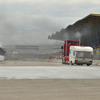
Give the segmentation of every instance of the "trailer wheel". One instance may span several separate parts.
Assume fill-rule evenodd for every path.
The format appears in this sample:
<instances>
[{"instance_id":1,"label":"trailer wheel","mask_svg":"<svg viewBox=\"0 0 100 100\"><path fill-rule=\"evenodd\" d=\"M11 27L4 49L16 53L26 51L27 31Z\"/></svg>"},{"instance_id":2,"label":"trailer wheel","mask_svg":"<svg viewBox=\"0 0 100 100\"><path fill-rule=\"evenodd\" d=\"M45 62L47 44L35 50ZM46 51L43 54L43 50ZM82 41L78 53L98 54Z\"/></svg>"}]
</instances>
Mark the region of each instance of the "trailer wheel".
<instances>
[{"instance_id":1,"label":"trailer wheel","mask_svg":"<svg viewBox=\"0 0 100 100\"><path fill-rule=\"evenodd\" d=\"M90 64L87 64L88 67Z\"/></svg>"},{"instance_id":2,"label":"trailer wheel","mask_svg":"<svg viewBox=\"0 0 100 100\"><path fill-rule=\"evenodd\" d=\"M71 65L74 65L74 62L73 64L71 60Z\"/></svg>"}]
</instances>

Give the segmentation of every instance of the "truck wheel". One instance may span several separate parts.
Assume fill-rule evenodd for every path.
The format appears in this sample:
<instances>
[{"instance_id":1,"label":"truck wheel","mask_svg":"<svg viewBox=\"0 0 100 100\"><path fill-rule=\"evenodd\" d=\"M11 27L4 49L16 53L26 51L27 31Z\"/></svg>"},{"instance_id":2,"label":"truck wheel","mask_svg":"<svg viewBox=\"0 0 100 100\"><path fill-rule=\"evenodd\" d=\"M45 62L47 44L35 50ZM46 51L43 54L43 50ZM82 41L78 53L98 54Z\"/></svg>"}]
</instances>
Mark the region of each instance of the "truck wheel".
<instances>
[{"instance_id":1,"label":"truck wheel","mask_svg":"<svg viewBox=\"0 0 100 100\"><path fill-rule=\"evenodd\" d=\"M89 64L86 65L89 66Z\"/></svg>"},{"instance_id":2,"label":"truck wheel","mask_svg":"<svg viewBox=\"0 0 100 100\"><path fill-rule=\"evenodd\" d=\"M74 65L72 62L71 60L71 65Z\"/></svg>"}]
</instances>

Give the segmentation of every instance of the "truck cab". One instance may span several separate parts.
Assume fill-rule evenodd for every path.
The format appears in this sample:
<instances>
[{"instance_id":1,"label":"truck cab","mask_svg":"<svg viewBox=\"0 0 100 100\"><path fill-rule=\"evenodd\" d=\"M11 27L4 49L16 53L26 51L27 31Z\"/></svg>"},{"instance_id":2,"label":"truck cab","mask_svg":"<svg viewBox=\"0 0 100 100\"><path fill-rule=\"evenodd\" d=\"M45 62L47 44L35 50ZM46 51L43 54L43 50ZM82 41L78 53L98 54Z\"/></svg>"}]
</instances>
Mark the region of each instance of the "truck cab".
<instances>
[{"instance_id":1,"label":"truck cab","mask_svg":"<svg viewBox=\"0 0 100 100\"><path fill-rule=\"evenodd\" d=\"M77 46L82 45L82 42L79 43L79 41L72 40L68 40L66 41L65 39L64 44L61 48L62 50L62 63L65 64L69 64L69 52L70 46Z\"/></svg>"}]
</instances>

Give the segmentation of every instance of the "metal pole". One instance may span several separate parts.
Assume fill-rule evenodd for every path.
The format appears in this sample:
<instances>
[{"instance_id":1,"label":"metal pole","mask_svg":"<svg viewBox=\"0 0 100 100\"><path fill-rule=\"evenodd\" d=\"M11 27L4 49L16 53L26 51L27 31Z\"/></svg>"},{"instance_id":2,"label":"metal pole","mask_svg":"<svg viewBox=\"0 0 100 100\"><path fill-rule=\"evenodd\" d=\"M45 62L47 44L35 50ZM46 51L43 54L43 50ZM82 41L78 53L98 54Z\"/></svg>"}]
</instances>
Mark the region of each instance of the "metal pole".
<instances>
[{"instance_id":1,"label":"metal pole","mask_svg":"<svg viewBox=\"0 0 100 100\"><path fill-rule=\"evenodd\" d=\"M66 39L66 57L67 55L67 37Z\"/></svg>"},{"instance_id":2,"label":"metal pole","mask_svg":"<svg viewBox=\"0 0 100 100\"><path fill-rule=\"evenodd\" d=\"M79 47L80 45L80 38L79 40Z\"/></svg>"}]
</instances>

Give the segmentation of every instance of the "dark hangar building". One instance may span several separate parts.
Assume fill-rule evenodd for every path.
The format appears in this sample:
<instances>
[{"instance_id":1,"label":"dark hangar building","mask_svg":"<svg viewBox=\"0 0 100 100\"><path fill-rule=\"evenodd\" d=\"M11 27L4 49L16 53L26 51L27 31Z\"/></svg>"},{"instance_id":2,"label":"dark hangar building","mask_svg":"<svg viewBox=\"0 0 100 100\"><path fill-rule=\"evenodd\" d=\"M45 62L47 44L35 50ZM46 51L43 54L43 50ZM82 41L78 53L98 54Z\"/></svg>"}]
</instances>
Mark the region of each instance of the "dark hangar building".
<instances>
[{"instance_id":1,"label":"dark hangar building","mask_svg":"<svg viewBox=\"0 0 100 100\"><path fill-rule=\"evenodd\" d=\"M81 39L84 46L90 46L94 48L99 48L100 46L100 14L91 14L87 16L80 20L79 20L72 25L70 25L66 28L65 29L61 29L61 31L59 32L55 32L57 33L50 35L52 36L48 36L48 39L60 40L64 40L68 37L64 37L64 34L67 34L69 39L78 39L79 37L72 37L78 32L80 33L80 37Z\"/></svg>"},{"instance_id":2,"label":"dark hangar building","mask_svg":"<svg viewBox=\"0 0 100 100\"><path fill-rule=\"evenodd\" d=\"M84 46L90 46L94 48L99 48L100 46L100 14L91 14L82 19L78 21L74 24L73 25L74 29L73 27L74 31L76 28L76 31L79 31L81 35L81 39L83 43Z\"/></svg>"}]
</instances>

